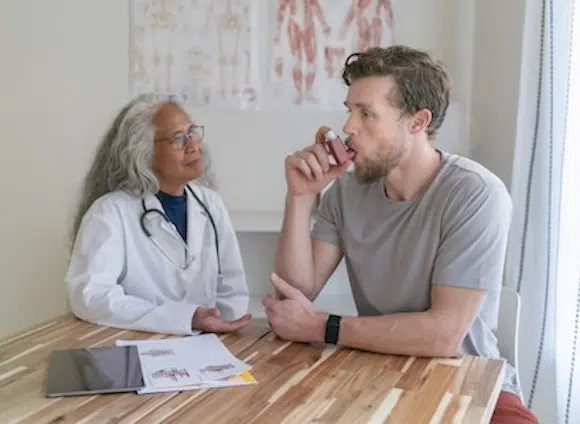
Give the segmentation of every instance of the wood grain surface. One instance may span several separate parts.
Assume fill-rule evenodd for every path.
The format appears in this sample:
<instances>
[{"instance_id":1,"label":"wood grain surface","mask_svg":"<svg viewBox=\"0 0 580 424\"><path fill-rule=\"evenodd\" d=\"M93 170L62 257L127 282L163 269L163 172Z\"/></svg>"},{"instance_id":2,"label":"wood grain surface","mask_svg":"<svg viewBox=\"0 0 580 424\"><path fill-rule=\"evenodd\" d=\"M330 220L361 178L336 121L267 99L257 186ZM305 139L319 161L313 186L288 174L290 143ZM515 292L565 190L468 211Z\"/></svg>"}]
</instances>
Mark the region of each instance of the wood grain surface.
<instances>
[{"instance_id":1,"label":"wood grain surface","mask_svg":"<svg viewBox=\"0 0 580 424\"><path fill-rule=\"evenodd\" d=\"M48 359L53 349L113 345L117 339L163 338L167 336L96 326L67 315L0 341L0 423L20 422L25 423L252 423L401 423L405 424L436 423L488 423L500 391L503 374L503 360L493 360L469 356L448 360L383 355L342 348L288 342L277 338L263 320L255 320L251 327L238 333L219 336L225 344L238 358L252 365L252 373L258 381L256 385L148 395L131 393L55 398L44 398L44 388Z\"/></svg>"}]
</instances>

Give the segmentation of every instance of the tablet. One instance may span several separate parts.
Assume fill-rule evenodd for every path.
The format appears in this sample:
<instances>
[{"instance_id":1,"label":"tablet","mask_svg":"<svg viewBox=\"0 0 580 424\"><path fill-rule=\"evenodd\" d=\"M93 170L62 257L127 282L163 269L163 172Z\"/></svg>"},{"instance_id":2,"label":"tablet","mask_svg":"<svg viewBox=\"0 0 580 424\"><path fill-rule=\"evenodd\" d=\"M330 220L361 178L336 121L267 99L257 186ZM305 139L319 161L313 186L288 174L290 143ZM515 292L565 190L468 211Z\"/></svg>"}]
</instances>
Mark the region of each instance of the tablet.
<instances>
[{"instance_id":1,"label":"tablet","mask_svg":"<svg viewBox=\"0 0 580 424\"><path fill-rule=\"evenodd\" d=\"M78 349L55 350L51 354L48 367L45 393L47 397L55 397L138 391L145 386L137 346L115 346Z\"/></svg>"}]
</instances>

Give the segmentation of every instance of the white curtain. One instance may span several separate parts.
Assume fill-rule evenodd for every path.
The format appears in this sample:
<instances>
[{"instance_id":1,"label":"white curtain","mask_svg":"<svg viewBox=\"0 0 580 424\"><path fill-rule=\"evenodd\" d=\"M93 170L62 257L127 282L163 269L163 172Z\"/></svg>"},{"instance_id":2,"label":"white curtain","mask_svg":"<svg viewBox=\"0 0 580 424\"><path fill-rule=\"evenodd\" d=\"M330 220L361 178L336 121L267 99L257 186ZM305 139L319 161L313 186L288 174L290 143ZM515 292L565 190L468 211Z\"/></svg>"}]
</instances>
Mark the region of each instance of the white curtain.
<instances>
[{"instance_id":1,"label":"white curtain","mask_svg":"<svg viewBox=\"0 0 580 424\"><path fill-rule=\"evenodd\" d=\"M559 252L558 274L556 300L557 310L556 321L557 371L556 378L558 398L558 419L564 423L580 423L580 24L580 1L576 0L573 4L572 21L572 52L570 59L568 105L562 178L562 204L560 214L560 226L561 230Z\"/></svg>"},{"instance_id":2,"label":"white curtain","mask_svg":"<svg viewBox=\"0 0 580 424\"><path fill-rule=\"evenodd\" d=\"M506 265L506 285L513 287L521 294L522 304L519 347L519 371L526 403L538 416L541 423L580 423L580 307L579 303L580 293L580 226L573 221L580 221L580 185L574 195L569 183L580 184L580 157L570 166L571 147L580 142L574 135L572 124L580 120L580 115L572 116L569 110L574 104L571 89L580 77L571 72L573 54L572 33L575 7L574 0L528 0L525 19L518 117L511 190L514 203L514 214Z\"/></svg>"}]
</instances>

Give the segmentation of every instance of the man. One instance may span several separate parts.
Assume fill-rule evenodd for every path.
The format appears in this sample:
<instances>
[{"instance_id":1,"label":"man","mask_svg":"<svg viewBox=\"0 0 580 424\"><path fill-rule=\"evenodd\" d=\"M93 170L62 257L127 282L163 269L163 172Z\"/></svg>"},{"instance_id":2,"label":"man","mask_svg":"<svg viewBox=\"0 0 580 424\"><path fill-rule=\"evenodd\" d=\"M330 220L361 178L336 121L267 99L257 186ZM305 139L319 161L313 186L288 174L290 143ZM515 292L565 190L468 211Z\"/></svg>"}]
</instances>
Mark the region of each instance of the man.
<instances>
[{"instance_id":1,"label":"man","mask_svg":"<svg viewBox=\"0 0 580 424\"><path fill-rule=\"evenodd\" d=\"M353 348L390 354L443 357L465 354L500 357L494 334L512 206L510 196L501 180L482 166L466 158L438 150L433 144L449 104L450 79L443 65L424 52L402 46L387 48L374 48L352 55L346 60L342 78L348 87L345 105L349 113L343 129L348 136L348 151L351 161L341 166L331 164L324 140L325 126L318 130L314 144L287 157L285 162L287 189L285 215L279 243L276 271L272 278L278 297L266 296L263 301L271 326L279 337L304 342L323 341ZM340 317L319 311L312 302L344 256L358 313L357 317ZM527 423L537 421L520 401L515 370L508 363L504 384L492 422ZM312 234L309 228L311 212L321 191L334 181L321 200ZM346 172L354 162L354 174Z\"/></svg>"}]
</instances>

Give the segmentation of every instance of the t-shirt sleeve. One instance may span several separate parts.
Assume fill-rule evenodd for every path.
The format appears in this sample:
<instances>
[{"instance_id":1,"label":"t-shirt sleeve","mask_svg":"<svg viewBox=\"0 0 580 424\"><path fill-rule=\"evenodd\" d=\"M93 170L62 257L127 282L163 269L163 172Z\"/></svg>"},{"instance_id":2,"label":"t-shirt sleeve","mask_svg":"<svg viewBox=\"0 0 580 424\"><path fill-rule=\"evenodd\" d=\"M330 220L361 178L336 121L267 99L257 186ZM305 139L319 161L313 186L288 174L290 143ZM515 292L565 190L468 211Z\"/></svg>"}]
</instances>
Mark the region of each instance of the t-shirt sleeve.
<instances>
[{"instance_id":1,"label":"t-shirt sleeve","mask_svg":"<svg viewBox=\"0 0 580 424\"><path fill-rule=\"evenodd\" d=\"M335 182L322 196L320 203L314 214L314 224L311 233L312 237L320 240L341 247L341 239L339 231L340 220L339 205L338 184Z\"/></svg>"},{"instance_id":2,"label":"t-shirt sleeve","mask_svg":"<svg viewBox=\"0 0 580 424\"><path fill-rule=\"evenodd\" d=\"M453 197L442 218L441 239L436 256L431 283L488 290L497 290L501 287L512 211L512 201L505 187L500 184L491 184L485 185L480 180L476 186L470 182L461 187Z\"/></svg>"}]
</instances>

